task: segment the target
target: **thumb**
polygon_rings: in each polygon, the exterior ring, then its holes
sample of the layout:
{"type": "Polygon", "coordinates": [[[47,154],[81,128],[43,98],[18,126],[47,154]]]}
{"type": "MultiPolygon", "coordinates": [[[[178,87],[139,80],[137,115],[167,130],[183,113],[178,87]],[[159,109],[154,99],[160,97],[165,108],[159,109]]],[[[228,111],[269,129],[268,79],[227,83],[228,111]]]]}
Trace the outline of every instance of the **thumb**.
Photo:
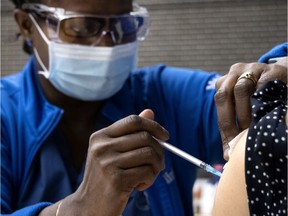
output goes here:
{"type": "Polygon", "coordinates": [[[154,120],[154,112],[150,109],[146,109],[142,111],[139,115],[141,117],[146,118],[152,120],[154,120]]]}

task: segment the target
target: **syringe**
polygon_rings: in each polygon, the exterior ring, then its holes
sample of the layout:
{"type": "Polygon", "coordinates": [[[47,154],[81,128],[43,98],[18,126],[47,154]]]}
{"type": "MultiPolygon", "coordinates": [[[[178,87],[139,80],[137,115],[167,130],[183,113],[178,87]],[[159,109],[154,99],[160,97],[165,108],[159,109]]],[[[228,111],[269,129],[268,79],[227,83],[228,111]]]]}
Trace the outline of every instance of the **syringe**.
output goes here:
{"type": "Polygon", "coordinates": [[[168,143],[155,138],[164,148],[181,157],[192,163],[208,172],[209,172],[220,177],[222,173],[214,168],[210,165],[189,154],[183,151],[168,143]]]}

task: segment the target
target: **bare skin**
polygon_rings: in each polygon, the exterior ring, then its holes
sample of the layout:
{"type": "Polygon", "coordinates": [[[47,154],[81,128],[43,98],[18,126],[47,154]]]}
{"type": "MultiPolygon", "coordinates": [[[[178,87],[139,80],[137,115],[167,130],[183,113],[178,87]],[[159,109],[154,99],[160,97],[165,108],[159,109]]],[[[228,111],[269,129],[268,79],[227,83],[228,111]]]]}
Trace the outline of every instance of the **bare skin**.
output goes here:
{"type": "MultiPolygon", "coordinates": [[[[138,116],[134,115],[121,120],[108,127],[93,133],[90,138],[87,160],[85,170],[84,178],[81,184],[75,193],[63,199],[61,207],[61,215],[120,215],[124,209],[130,195],[134,188],[143,191],[153,184],[159,173],[164,167],[164,159],[163,150],[156,140],[152,136],[156,137],[162,140],[167,140],[169,137],[168,132],[153,120],[153,112],[150,110],[145,110],[138,116]],[[113,207],[110,206],[113,202],[113,207]]],[[[58,203],[46,208],[41,212],[40,216],[51,215],[55,215],[56,210],[58,203]]]]}
{"type": "MultiPolygon", "coordinates": [[[[39,74],[39,79],[45,95],[49,102],[61,108],[65,111],[62,119],[60,125],[68,140],[70,140],[71,152],[75,166],[78,170],[82,166],[83,160],[87,150],[90,136],[94,131],[95,119],[103,103],[102,101],[86,102],[74,99],[63,94],[53,87],[51,83],[43,76],[39,74]]],[[[103,14],[110,15],[121,14],[130,12],[132,8],[132,0],[118,1],[111,1],[107,4],[102,0],[94,1],[90,0],[78,1],[80,0],[69,1],[65,1],[48,1],[47,5],[53,7],[61,7],[72,11],[99,15],[103,14]]],[[[14,13],[15,19],[18,25],[22,35],[27,41],[32,41],[34,47],[38,52],[41,59],[46,67],[49,68],[48,47],[42,38],[26,12],[16,9],[14,13]]],[[[112,46],[113,43],[109,35],[103,37],[98,46],[112,46]]],[[[46,34],[47,28],[43,22],[38,22],[41,28],[46,34]]],[[[41,70],[41,66],[37,64],[38,70],[41,70]]]]}
{"type": "Polygon", "coordinates": [[[287,83],[287,57],[273,64],[249,63],[238,63],[232,66],[231,67],[229,73],[218,80],[216,84],[217,91],[215,95],[215,99],[217,110],[218,120],[218,124],[222,140],[223,146],[224,157],[227,161],[229,159],[228,152],[229,148],[228,143],[244,129],[248,127],[251,121],[251,113],[250,96],[255,90],[268,81],[277,79],[287,83]],[[257,87],[250,79],[241,79],[237,82],[238,77],[242,74],[249,71],[252,71],[257,81],[257,87]],[[237,116],[237,123],[235,120],[237,116]]]}
{"type": "MultiPolygon", "coordinates": [[[[134,188],[140,190],[144,190],[153,184],[159,173],[164,167],[164,157],[162,148],[152,136],[164,141],[169,138],[168,132],[160,125],[153,120],[153,112],[150,110],[146,110],[138,116],[133,115],[123,119],[106,128],[95,132],[94,124],[103,103],[102,101],[86,102],[74,99],[64,95],[53,87],[47,79],[39,75],[40,84],[48,101],[53,104],[60,107],[64,110],[64,114],[60,124],[64,134],[69,141],[69,145],[74,163],[74,165],[78,170],[83,163],[85,156],[87,155],[84,178],[76,192],[63,199],[59,215],[105,216],[120,215],[125,207],[130,194],[134,188]]],[[[70,11],[92,14],[105,15],[111,15],[127,13],[132,10],[132,0],[63,0],[59,1],[55,0],[49,0],[46,5],[53,7],[60,7],[70,11]]],[[[49,60],[48,55],[47,45],[42,38],[26,12],[16,9],[15,12],[15,18],[23,37],[28,41],[32,41],[33,46],[39,53],[40,57],[47,68],[49,60]]],[[[55,215],[59,202],[44,209],[40,214],[42,216],[51,215],[55,215]]],[[[99,46],[112,46],[114,45],[109,35],[106,35],[101,41],[99,46]]],[[[230,82],[225,82],[224,89],[231,90],[234,85],[230,82]]],[[[38,22],[44,32],[48,32],[43,22],[38,22]]],[[[233,75],[234,79],[238,78],[240,72],[233,75]]],[[[222,122],[227,122],[226,118],[219,121],[222,122]]],[[[39,71],[41,69],[40,65],[37,65],[39,71]]]]}
{"type": "MultiPolygon", "coordinates": [[[[89,216],[95,215],[112,216],[121,214],[133,189],[144,190],[151,186],[161,170],[164,168],[164,160],[163,149],[152,136],[162,140],[167,140],[169,136],[168,132],[157,123],[153,121],[153,112],[149,110],[144,111],[140,116],[133,115],[121,120],[106,128],[95,132],[95,120],[103,103],[102,101],[86,102],[68,97],[64,95],[53,87],[47,79],[39,74],[39,79],[44,92],[49,102],[60,107],[65,111],[62,120],[61,118],[60,126],[69,143],[69,147],[74,165],[79,170],[87,153],[86,167],[83,180],[76,192],[63,199],[59,215],[67,215],[71,216],[76,215],[89,216]]],[[[93,14],[102,14],[111,15],[127,13],[132,10],[132,0],[121,1],[113,0],[106,1],[100,0],[63,0],[61,1],[49,1],[48,6],[61,7],[72,11],[93,14]]],[[[40,36],[38,31],[31,21],[27,13],[16,8],[15,13],[15,18],[23,36],[28,41],[32,41],[34,47],[39,53],[40,57],[47,68],[49,60],[48,57],[47,45],[40,36]]],[[[42,216],[51,215],[55,215],[59,202],[44,209],[40,214],[42,216]]],[[[101,40],[99,46],[112,46],[113,44],[109,35],[101,40]]],[[[40,26],[44,32],[48,32],[44,24],[39,22],[40,26]]],[[[37,65],[39,70],[41,69],[40,65],[37,65]]]]}
{"type": "MultiPolygon", "coordinates": [[[[245,154],[246,144],[248,129],[245,129],[231,141],[229,145],[233,145],[233,151],[230,151],[230,156],[229,160],[226,164],[220,180],[218,185],[214,201],[214,205],[212,215],[215,216],[223,216],[227,215],[240,216],[246,216],[250,215],[249,210],[247,199],[248,200],[245,178],[245,154]]],[[[286,126],[288,126],[288,113],[286,113],[285,122],[286,120],[286,126]]]]}
{"type": "Polygon", "coordinates": [[[218,185],[217,188],[212,215],[215,216],[223,216],[227,215],[240,216],[246,216],[250,215],[249,212],[247,200],[248,200],[246,189],[245,176],[245,150],[247,133],[247,129],[240,134],[234,139],[238,139],[235,144],[235,148],[232,153],[229,160],[226,164],[218,185]]]}

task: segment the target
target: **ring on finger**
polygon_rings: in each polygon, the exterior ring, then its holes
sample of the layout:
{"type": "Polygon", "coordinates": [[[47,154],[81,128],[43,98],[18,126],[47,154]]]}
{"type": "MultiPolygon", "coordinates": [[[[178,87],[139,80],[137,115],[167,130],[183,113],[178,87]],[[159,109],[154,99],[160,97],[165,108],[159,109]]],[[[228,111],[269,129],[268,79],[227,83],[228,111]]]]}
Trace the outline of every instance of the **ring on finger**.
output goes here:
{"type": "Polygon", "coordinates": [[[240,79],[246,78],[245,79],[251,80],[254,84],[255,86],[257,83],[257,81],[252,71],[251,72],[249,71],[244,73],[237,79],[237,83],[240,79]]]}

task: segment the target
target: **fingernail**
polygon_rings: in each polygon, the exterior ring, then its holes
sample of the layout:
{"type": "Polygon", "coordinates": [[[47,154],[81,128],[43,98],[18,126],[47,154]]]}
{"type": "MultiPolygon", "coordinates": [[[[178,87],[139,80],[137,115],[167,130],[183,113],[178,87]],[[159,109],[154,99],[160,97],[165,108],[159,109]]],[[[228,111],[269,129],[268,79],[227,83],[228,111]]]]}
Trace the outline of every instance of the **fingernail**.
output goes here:
{"type": "Polygon", "coordinates": [[[168,131],[163,127],[162,128],[162,129],[164,133],[165,138],[167,141],[170,137],[170,135],[168,131]]]}

